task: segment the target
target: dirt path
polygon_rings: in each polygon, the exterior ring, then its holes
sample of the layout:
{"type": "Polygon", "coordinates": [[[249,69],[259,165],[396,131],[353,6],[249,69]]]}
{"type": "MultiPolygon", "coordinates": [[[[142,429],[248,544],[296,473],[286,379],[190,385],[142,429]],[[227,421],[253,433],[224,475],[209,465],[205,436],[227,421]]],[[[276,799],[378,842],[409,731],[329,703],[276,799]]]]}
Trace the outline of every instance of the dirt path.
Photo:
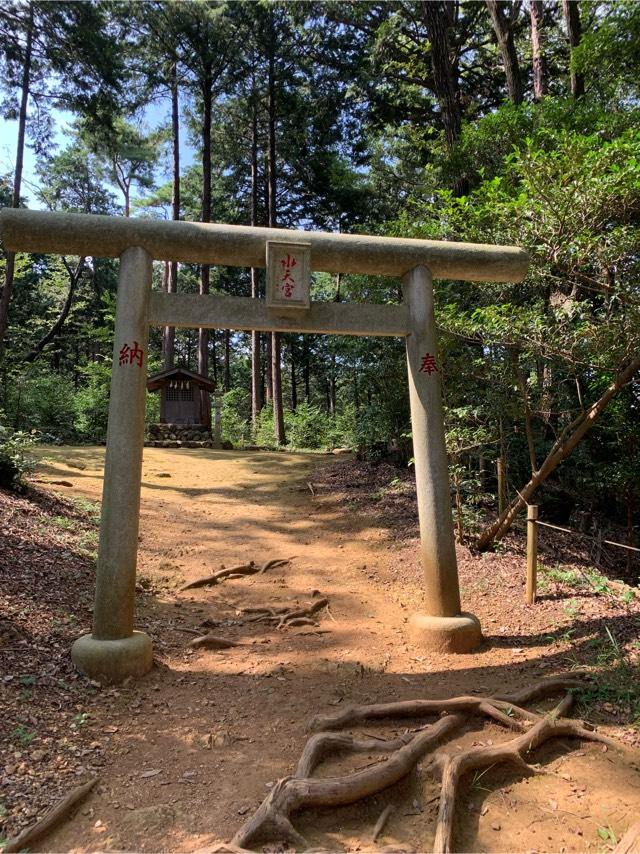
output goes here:
{"type": "MultiPolygon", "coordinates": [[[[361,514],[335,494],[311,493],[315,469],[327,460],[314,455],[145,449],[139,563],[140,599],[136,623],[153,637],[158,666],[139,683],[99,691],[91,702],[87,726],[108,757],[98,787],[75,817],[47,840],[48,851],[96,850],[193,851],[230,838],[278,778],[292,772],[305,740],[305,724],[313,714],[350,702],[501,692],[531,683],[536,677],[565,668],[562,654],[544,639],[544,623],[528,627],[518,578],[496,600],[481,583],[468,553],[460,555],[465,605],[479,615],[493,641],[472,657],[431,657],[408,643],[404,629],[408,613],[420,606],[420,589],[415,540],[397,541],[386,527],[361,514]],[[319,625],[278,630],[269,624],[248,621],[239,608],[311,602],[314,590],[330,598],[330,611],[320,611],[319,625]],[[290,564],[260,576],[228,581],[216,587],[180,593],[178,587],[219,568],[253,560],[260,563],[273,558],[292,558],[290,564]],[[219,652],[188,649],[191,635],[205,619],[216,624],[214,631],[243,645],[219,652]],[[510,628],[500,632],[506,598],[512,598],[522,647],[510,628]]],[[[545,747],[535,756],[547,773],[527,780],[500,768],[466,784],[456,829],[459,851],[577,851],[602,849],[604,827],[619,836],[640,811],[640,781],[636,770],[595,745],[545,747]]],[[[418,851],[431,849],[436,811],[435,786],[412,775],[407,781],[360,805],[300,816],[296,825],[314,845],[336,850],[365,848],[374,823],[387,802],[399,804],[378,844],[418,851]]],[[[65,481],[52,489],[97,501],[102,491],[102,451],[94,448],[48,449],[38,475],[42,482],[65,481]]],[[[497,727],[465,735],[465,743],[502,737],[497,727]]]]}

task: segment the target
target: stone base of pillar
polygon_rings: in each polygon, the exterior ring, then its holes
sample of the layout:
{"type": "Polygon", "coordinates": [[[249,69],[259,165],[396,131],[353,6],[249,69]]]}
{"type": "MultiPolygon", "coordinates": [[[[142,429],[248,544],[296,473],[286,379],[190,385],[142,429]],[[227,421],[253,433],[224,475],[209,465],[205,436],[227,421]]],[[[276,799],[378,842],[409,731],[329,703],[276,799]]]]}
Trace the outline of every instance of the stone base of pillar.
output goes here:
{"type": "Polygon", "coordinates": [[[153,665],[152,641],[145,633],[136,631],[129,637],[116,640],[97,640],[91,634],[85,635],[76,640],[71,649],[71,656],[74,664],[79,671],[90,678],[105,684],[116,684],[130,677],[137,678],[147,673],[153,665]]]}
{"type": "Polygon", "coordinates": [[[408,626],[411,639],[415,644],[428,651],[446,653],[466,653],[475,649],[483,640],[482,632],[479,620],[472,614],[464,612],[454,617],[439,617],[420,614],[415,614],[410,618],[408,626]]]}

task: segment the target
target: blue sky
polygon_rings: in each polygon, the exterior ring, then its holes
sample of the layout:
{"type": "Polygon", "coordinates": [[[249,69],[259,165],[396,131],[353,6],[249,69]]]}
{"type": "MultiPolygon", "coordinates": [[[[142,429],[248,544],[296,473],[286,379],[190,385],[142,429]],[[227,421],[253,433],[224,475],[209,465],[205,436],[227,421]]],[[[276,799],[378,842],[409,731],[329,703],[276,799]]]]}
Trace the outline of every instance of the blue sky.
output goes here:
{"type": "MultiPolygon", "coordinates": [[[[12,174],[15,166],[18,126],[17,120],[8,121],[0,117],[0,175],[12,174]]],[[[29,208],[42,208],[36,197],[36,188],[39,182],[35,169],[36,159],[33,150],[29,147],[28,125],[27,121],[27,145],[25,149],[22,191],[22,196],[29,208]]],[[[170,119],[170,102],[166,100],[162,102],[149,104],[143,116],[143,125],[150,130],[162,124],[167,124],[170,119]]],[[[55,126],[54,141],[61,151],[68,142],[70,125],[74,117],[72,113],[54,110],[53,115],[55,126]]],[[[183,169],[192,164],[194,157],[194,152],[184,139],[186,135],[183,129],[181,143],[181,164],[183,169]]],[[[156,180],[159,185],[169,180],[169,175],[165,173],[165,168],[170,168],[169,162],[160,164],[162,168],[157,171],[156,180]]],[[[116,197],[121,195],[115,189],[116,197]]]]}

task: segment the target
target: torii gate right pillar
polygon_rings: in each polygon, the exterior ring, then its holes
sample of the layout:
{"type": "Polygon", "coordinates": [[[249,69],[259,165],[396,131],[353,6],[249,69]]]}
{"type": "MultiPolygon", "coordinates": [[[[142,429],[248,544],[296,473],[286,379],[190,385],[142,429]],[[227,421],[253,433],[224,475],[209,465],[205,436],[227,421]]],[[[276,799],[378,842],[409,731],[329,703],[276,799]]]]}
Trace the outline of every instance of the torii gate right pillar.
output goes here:
{"type": "Polygon", "coordinates": [[[425,649],[444,652],[465,653],[478,646],[482,639],[480,623],[474,615],[461,612],[460,596],[451,507],[450,488],[445,440],[440,367],[437,351],[432,276],[425,266],[417,266],[404,277],[404,300],[408,307],[411,327],[406,342],[417,500],[420,526],[421,558],[424,574],[426,613],[413,615],[409,623],[412,639],[425,649]]]}

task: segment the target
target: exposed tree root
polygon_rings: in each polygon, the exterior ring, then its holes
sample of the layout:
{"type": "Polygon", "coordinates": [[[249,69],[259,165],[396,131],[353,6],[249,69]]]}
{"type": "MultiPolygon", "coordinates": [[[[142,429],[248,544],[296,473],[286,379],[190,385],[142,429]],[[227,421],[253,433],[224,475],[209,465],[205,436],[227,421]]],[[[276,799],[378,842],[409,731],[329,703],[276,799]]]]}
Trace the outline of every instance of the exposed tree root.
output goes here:
{"type": "Polygon", "coordinates": [[[270,560],[263,564],[259,571],[259,574],[263,574],[270,569],[283,566],[288,564],[291,562],[291,558],[286,559],[274,559],[270,560]]]}
{"type": "Polygon", "coordinates": [[[390,816],[395,808],[393,804],[389,804],[384,809],[378,819],[372,833],[371,842],[375,843],[382,832],[390,816]]]}
{"type": "MultiPolygon", "coordinates": [[[[535,684],[512,694],[487,698],[483,697],[464,696],[440,700],[420,700],[404,701],[358,706],[346,706],[342,711],[332,714],[315,716],[308,724],[308,731],[336,729],[370,720],[385,718],[419,717],[424,715],[460,711],[476,711],[494,716],[495,711],[504,710],[504,716],[508,718],[507,712],[514,711],[531,720],[538,720],[538,715],[520,707],[522,704],[544,699],[557,694],[562,690],[577,689],[585,687],[583,682],[571,677],[554,677],[541,680],[535,684]]],[[[498,714],[495,719],[505,722],[498,714]]]]}
{"type": "Polygon", "coordinates": [[[329,602],[327,598],[322,597],[312,602],[307,606],[293,609],[288,607],[243,608],[242,613],[252,615],[248,618],[248,622],[276,622],[278,630],[289,626],[304,625],[315,625],[315,621],[310,618],[319,611],[328,606],[329,602]]]}
{"type": "Polygon", "coordinates": [[[288,611],[280,617],[277,628],[281,629],[289,625],[293,624],[292,621],[311,617],[319,611],[328,606],[329,602],[328,598],[320,598],[306,607],[288,611]]]}
{"type": "Polygon", "coordinates": [[[209,576],[201,578],[187,584],[180,588],[180,592],[202,587],[215,585],[226,579],[238,578],[256,574],[263,574],[270,569],[288,564],[292,558],[286,559],[272,559],[259,566],[252,561],[247,564],[243,564],[221,569],[209,576]]]}
{"type": "MultiPolygon", "coordinates": [[[[436,854],[451,852],[454,810],[460,781],[467,772],[505,763],[514,764],[526,774],[536,773],[524,757],[551,738],[569,737],[601,742],[623,749],[622,745],[605,736],[588,729],[580,721],[563,718],[573,705],[573,689],[585,686],[572,677],[554,677],[509,695],[494,697],[463,696],[442,700],[417,700],[349,707],[338,713],[316,716],[310,723],[310,730],[320,730],[307,741],[294,775],[278,781],[258,809],[235,835],[230,844],[246,848],[258,839],[279,839],[304,849],[308,844],[291,822],[291,815],[298,810],[345,805],[382,791],[402,779],[444,738],[455,738],[473,715],[487,717],[518,733],[500,744],[469,749],[450,755],[441,750],[431,755],[427,770],[441,774],[441,792],[434,847],[436,854]],[[358,736],[330,731],[340,727],[387,718],[418,718],[427,715],[440,715],[439,720],[394,739],[358,736]],[[355,753],[385,753],[387,758],[375,764],[340,777],[313,777],[314,771],[325,758],[338,752],[355,753]],[[550,713],[541,713],[524,708],[524,704],[548,698],[569,691],[550,713]]],[[[388,817],[384,812],[376,826],[375,836],[379,835],[388,817]]]]}
{"type": "Polygon", "coordinates": [[[464,722],[463,715],[448,715],[413,737],[409,743],[394,751],[387,761],[355,772],[345,777],[307,778],[286,777],[276,782],[268,795],[258,809],[232,839],[232,844],[245,847],[257,836],[270,832],[299,846],[308,847],[305,839],[294,829],[289,817],[293,812],[302,808],[313,808],[337,806],[352,803],[380,791],[397,782],[407,775],[419,760],[446,734],[452,732],[464,722]]]}
{"type": "Polygon", "coordinates": [[[241,646],[245,644],[211,634],[206,635],[194,638],[189,644],[190,648],[224,649],[241,646]]]}
{"type": "Polygon", "coordinates": [[[298,763],[295,776],[299,778],[310,777],[317,766],[330,755],[343,751],[349,751],[355,753],[389,753],[399,749],[407,744],[413,739],[415,735],[407,735],[391,740],[372,738],[357,738],[347,733],[317,733],[308,740],[298,763]]]}
{"type": "Polygon", "coordinates": [[[459,781],[465,773],[503,763],[512,763],[528,774],[536,773],[522,756],[532,751],[550,738],[569,736],[589,740],[610,742],[611,740],[597,733],[585,729],[579,722],[560,718],[568,712],[573,704],[573,696],[569,693],[554,710],[540,719],[529,731],[506,742],[486,747],[474,748],[453,756],[438,754],[434,759],[441,769],[442,777],[440,804],[434,846],[434,854],[445,854],[452,850],[453,821],[456,797],[459,781]]]}
{"type": "Polygon", "coordinates": [[[39,840],[65,819],[77,804],[90,792],[99,779],[95,777],[86,783],[75,788],[56,804],[47,811],[35,824],[21,832],[18,836],[6,843],[2,849],[3,854],[9,854],[9,852],[18,852],[32,847],[35,842],[39,840]]]}
{"type": "Polygon", "coordinates": [[[613,854],[640,854],[640,822],[639,822],[631,826],[614,849],[613,854]]]}
{"type": "Polygon", "coordinates": [[[445,700],[421,700],[403,701],[363,706],[347,706],[341,712],[316,716],[309,722],[308,730],[315,731],[333,730],[367,721],[389,718],[413,718],[433,714],[463,712],[484,714],[512,728],[522,728],[521,723],[515,717],[511,717],[511,713],[518,713],[526,719],[536,719],[536,715],[511,703],[479,697],[462,696],[445,700]]]}
{"type": "Polygon", "coordinates": [[[183,586],[179,591],[182,592],[192,589],[214,585],[231,574],[252,574],[258,572],[258,568],[254,564],[252,560],[249,564],[243,564],[227,568],[223,568],[212,575],[198,579],[183,586]]]}

